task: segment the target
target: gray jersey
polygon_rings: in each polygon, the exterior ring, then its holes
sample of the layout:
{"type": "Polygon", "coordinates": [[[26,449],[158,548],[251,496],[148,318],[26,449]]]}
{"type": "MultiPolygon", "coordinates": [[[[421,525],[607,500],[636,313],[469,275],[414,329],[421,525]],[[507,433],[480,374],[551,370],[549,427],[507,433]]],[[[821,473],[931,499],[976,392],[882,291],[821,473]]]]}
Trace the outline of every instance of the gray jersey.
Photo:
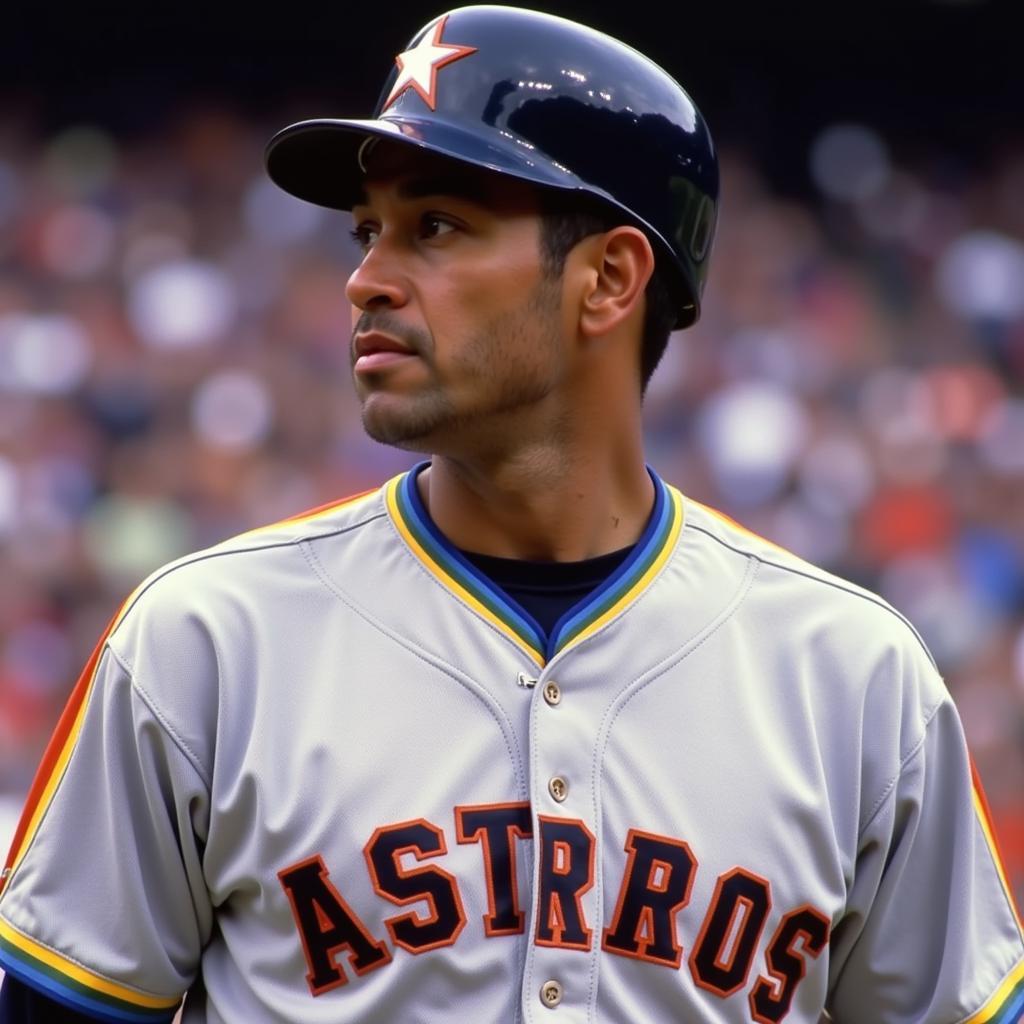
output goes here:
{"type": "Polygon", "coordinates": [[[0,963],[30,982],[108,1021],[165,1021],[185,993],[185,1022],[413,1022],[662,1024],[666,1021],[817,1023],[824,1008],[839,1022],[1010,1024],[1024,1003],[1024,944],[952,701],[915,631],[880,599],[782,552],[662,483],[647,531],[622,567],[548,635],[446,543],[421,506],[411,473],[375,492],[225,543],[170,565],[147,580],[121,610],[71,699],[27,805],[0,901],[0,963]]]}

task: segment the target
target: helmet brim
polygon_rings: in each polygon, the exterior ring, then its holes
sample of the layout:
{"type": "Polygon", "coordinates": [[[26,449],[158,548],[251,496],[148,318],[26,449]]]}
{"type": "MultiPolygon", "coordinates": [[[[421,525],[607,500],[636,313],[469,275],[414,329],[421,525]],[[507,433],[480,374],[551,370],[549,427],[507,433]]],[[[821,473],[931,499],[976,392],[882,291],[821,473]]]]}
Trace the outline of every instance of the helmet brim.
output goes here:
{"type": "Polygon", "coordinates": [[[464,162],[545,186],[566,189],[583,189],[583,183],[569,171],[559,167],[527,144],[511,136],[504,148],[483,137],[437,119],[383,118],[379,119],[315,119],[299,122],[282,129],[268,142],[265,153],[266,168],[271,179],[287,192],[306,201],[334,209],[349,210],[360,201],[364,171],[360,161],[360,151],[368,138],[391,139],[464,162]]]}

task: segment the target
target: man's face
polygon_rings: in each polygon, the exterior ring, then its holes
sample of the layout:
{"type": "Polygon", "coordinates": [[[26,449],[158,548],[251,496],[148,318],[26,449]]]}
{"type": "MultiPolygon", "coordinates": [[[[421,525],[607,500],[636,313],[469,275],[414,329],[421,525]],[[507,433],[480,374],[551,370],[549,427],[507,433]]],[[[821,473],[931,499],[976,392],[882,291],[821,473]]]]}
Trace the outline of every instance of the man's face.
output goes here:
{"type": "Polygon", "coordinates": [[[354,234],[365,252],[361,263],[349,279],[346,291],[353,307],[352,370],[366,431],[375,439],[404,448],[442,453],[494,442],[525,423],[558,384],[564,356],[560,282],[543,275],[540,252],[540,220],[535,192],[528,184],[460,164],[407,145],[382,142],[371,151],[362,202],[353,209],[354,234]]]}

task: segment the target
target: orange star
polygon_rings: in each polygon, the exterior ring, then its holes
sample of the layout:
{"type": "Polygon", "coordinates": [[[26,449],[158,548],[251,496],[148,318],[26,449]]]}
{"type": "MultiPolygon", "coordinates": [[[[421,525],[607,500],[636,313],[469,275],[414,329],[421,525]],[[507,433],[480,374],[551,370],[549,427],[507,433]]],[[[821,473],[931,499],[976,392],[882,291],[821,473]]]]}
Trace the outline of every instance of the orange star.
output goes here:
{"type": "Polygon", "coordinates": [[[411,88],[415,90],[432,110],[436,109],[437,72],[442,67],[475,52],[478,48],[441,43],[441,37],[448,16],[446,14],[434,27],[432,34],[424,36],[415,47],[396,56],[395,60],[400,72],[382,110],[386,110],[402,93],[411,88]]]}

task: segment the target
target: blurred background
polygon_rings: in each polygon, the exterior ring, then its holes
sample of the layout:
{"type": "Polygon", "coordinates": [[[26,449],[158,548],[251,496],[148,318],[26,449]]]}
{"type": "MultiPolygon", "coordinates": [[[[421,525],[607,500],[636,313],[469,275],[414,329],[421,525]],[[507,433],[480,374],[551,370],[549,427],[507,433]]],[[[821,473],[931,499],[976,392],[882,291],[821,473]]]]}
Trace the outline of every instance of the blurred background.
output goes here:
{"type": "MultiPolygon", "coordinates": [[[[652,384],[646,409],[650,462],[685,491],[807,558],[880,592],[918,626],[936,656],[960,709],[1019,900],[1024,894],[1024,148],[1022,75],[1009,6],[987,1],[757,4],[722,1],[697,7],[552,2],[543,9],[588,21],[647,52],[681,79],[708,119],[722,156],[724,198],[702,321],[676,339],[652,384]]],[[[383,481],[411,460],[364,438],[348,377],[349,312],[343,286],[355,262],[346,217],[290,199],[264,177],[261,150],[276,129],[309,116],[368,115],[395,55],[439,4],[352,5],[235,12],[182,4],[123,15],[84,4],[15,14],[0,43],[0,842],[2,846],[72,683],[110,616],[146,573],[180,554],[383,481]]]]}

